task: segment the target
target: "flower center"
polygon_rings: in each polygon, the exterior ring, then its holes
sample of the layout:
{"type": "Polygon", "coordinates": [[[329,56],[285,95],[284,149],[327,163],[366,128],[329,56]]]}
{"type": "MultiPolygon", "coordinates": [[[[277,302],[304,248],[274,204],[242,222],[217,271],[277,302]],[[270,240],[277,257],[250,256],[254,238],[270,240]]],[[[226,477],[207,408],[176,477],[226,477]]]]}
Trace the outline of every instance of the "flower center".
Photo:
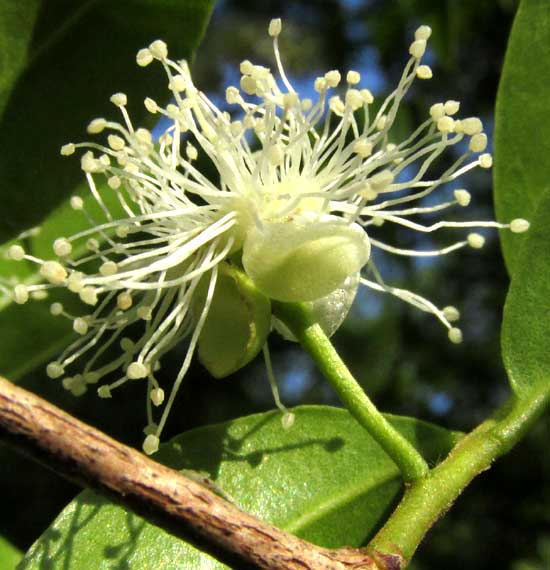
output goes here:
{"type": "Polygon", "coordinates": [[[234,238],[233,252],[241,249],[244,241],[251,231],[266,223],[276,222],[281,223],[293,221],[296,217],[311,214],[322,214],[326,208],[326,199],[322,197],[320,187],[314,179],[298,176],[288,177],[267,185],[253,186],[243,195],[236,197],[230,201],[227,211],[237,212],[238,222],[230,231],[230,235],[234,238]]]}
{"type": "Polygon", "coordinates": [[[323,212],[326,199],[321,196],[321,189],[315,180],[310,179],[303,177],[295,176],[297,177],[286,177],[281,181],[266,187],[261,194],[261,203],[259,206],[259,214],[262,221],[290,221],[296,216],[305,213],[319,213],[323,212]]]}

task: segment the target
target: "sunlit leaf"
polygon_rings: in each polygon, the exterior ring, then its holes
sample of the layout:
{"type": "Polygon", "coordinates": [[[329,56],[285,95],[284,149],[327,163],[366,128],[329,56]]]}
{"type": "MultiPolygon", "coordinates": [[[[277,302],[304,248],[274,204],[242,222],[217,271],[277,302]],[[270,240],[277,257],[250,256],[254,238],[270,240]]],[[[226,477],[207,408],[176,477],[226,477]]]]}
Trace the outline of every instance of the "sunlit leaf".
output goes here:
{"type": "MultiPolygon", "coordinates": [[[[331,547],[360,545],[371,535],[401,492],[401,481],[397,467],[346,411],[327,407],[301,407],[296,409],[296,423],[290,431],[281,428],[281,413],[274,412],[241,418],[229,423],[211,426],[186,433],[176,438],[162,449],[158,457],[175,469],[191,469],[203,472],[216,482],[240,507],[257,516],[318,544],[331,547]]],[[[122,567],[143,570],[178,567],[211,570],[222,568],[217,562],[163,531],[91,492],[84,492],[66,508],[26,555],[20,570],[93,570],[122,567]]],[[[458,434],[411,418],[390,417],[392,424],[421,450],[432,463],[445,455],[459,438],[458,434]]]]}
{"type": "MultiPolygon", "coordinates": [[[[550,13],[547,0],[523,0],[516,16],[508,46],[497,102],[495,136],[495,168],[494,172],[495,196],[498,216],[501,221],[507,222],[514,218],[529,218],[533,215],[541,194],[550,187],[550,114],[548,110],[548,87],[550,83],[550,13]]],[[[502,238],[503,251],[509,269],[514,269],[519,255],[519,243],[527,237],[513,235],[503,231],[502,238]]]]}
{"type": "Polygon", "coordinates": [[[5,539],[4,537],[0,536],[0,567],[3,570],[15,570],[17,563],[22,559],[22,553],[5,539]]]}

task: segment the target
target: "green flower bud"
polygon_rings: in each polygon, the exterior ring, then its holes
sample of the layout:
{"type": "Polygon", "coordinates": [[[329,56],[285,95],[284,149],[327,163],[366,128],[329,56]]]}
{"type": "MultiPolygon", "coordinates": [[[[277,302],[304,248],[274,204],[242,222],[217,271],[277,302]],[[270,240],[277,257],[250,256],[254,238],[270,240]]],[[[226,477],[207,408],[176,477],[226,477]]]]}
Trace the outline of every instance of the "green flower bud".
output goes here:
{"type": "Polygon", "coordinates": [[[348,276],[358,273],[368,260],[370,253],[370,243],[364,230],[355,224],[349,224],[340,218],[325,216],[318,220],[313,220],[303,217],[287,222],[266,223],[262,228],[253,227],[249,232],[243,246],[243,266],[260,291],[270,298],[285,302],[296,302],[313,301],[327,295],[338,288],[348,276]]]}
{"type": "MultiPolygon", "coordinates": [[[[198,353],[200,361],[215,378],[222,378],[240,369],[253,359],[263,347],[271,327],[271,303],[255,286],[249,277],[241,271],[223,262],[219,267],[219,272],[213,299],[198,342],[198,353]]],[[[206,278],[200,282],[196,297],[197,315],[204,305],[210,279],[206,278]]]]}

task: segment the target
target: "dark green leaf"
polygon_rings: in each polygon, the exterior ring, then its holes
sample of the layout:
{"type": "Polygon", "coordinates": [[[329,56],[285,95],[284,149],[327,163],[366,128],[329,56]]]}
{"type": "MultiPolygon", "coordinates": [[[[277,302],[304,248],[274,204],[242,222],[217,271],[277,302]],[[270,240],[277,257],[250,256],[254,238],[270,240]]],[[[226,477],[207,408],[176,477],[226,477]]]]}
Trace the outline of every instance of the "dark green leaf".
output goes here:
{"type": "Polygon", "coordinates": [[[550,352],[549,348],[550,330],[550,266],[548,262],[550,247],[550,191],[544,194],[533,216],[533,222],[514,266],[514,274],[505,306],[502,334],[502,347],[504,360],[513,390],[520,397],[527,396],[534,390],[544,388],[550,389],[550,352]]]}
{"type": "MultiPolygon", "coordinates": [[[[505,223],[516,217],[530,219],[534,212],[541,194],[550,187],[550,170],[548,158],[550,154],[550,114],[548,110],[548,97],[550,81],[550,12],[547,0],[523,0],[518,11],[509,42],[497,100],[495,139],[495,169],[494,174],[496,207],[499,219],[505,223]]],[[[527,238],[503,232],[502,239],[504,255],[509,269],[513,269],[518,259],[519,241],[527,238]]]]}
{"type": "Polygon", "coordinates": [[[1,117],[14,85],[25,65],[29,46],[40,3],[40,0],[19,0],[0,3],[0,117],[1,117]]]}
{"type": "Polygon", "coordinates": [[[136,51],[159,37],[166,40],[175,58],[190,58],[204,31],[214,0],[128,0],[124,2],[111,2],[107,0],[92,0],[76,3],[72,0],[57,0],[45,3],[38,19],[27,67],[13,92],[5,111],[4,121],[0,125],[0,192],[3,213],[0,223],[0,242],[9,239],[25,228],[36,224],[69,194],[82,179],[78,160],[62,161],[58,150],[63,143],[90,138],[85,133],[85,125],[96,116],[117,117],[117,112],[108,100],[112,93],[122,91],[128,93],[130,114],[138,125],[145,120],[144,97],[149,96],[164,102],[168,97],[164,72],[159,64],[143,70],[136,67],[135,58],[136,51]]]}
{"type": "MultiPolygon", "coordinates": [[[[396,466],[345,410],[325,407],[301,407],[296,409],[296,423],[290,431],[281,428],[281,413],[274,412],[241,418],[229,423],[206,427],[183,434],[165,446],[159,454],[159,459],[177,469],[192,469],[204,472],[227,492],[240,507],[259,517],[316,543],[330,547],[361,545],[373,533],[396,500],[401,490],[401,480],[396,466]]],[[[85,492],[69,505],[26,555],[20,570],[96,570],[100,568],[129,568],[136,570],[159,568],[220,569],[221,565],[210,558],[125,510],[89,492],[85,492]]],[[[432,463],[445,455],[458,440],[459,435],[411,418],[390,417],[392,424],[419,448],[432,463]]]]}
{"type": "Polygon", "coordinates": [[[0,537],[0,567],[3,570],[15,570],[17,564],[22,557],[22,553],[1,536],[0,537]]]}

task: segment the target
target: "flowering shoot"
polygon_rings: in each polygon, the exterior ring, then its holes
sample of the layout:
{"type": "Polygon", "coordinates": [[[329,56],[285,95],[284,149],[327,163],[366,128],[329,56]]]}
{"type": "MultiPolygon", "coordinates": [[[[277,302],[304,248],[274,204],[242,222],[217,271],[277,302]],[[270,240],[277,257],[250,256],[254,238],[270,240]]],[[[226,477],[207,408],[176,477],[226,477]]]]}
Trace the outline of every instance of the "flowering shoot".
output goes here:
{"type": "MultiPolygon", "coordinates": [[[[149,113],[166,118],[169,124],[157,140],[149,130],[134,125],[127,111],[127,95],[118,92],[110,98],[121,116],[120,122],[97,117],[88,124],[88,134],[104,137],[102,142],[68,143],[60,149],[65,157],[82,150],[80,161],[91,192],[102,211],[102,219],[94,219],[79,196],[71,198],[71,208],[88,219],[90,228],[55,240],[50,261],[30,255],[18,244],[9,248],[10,259],[36,262],[44,283],[15,286],[14,301],[24,304],[32,293],[62,286],[79,296],[88,311],[80,315],[69,314],[60,303],[51,304],[51,314],[70,319],[77,338],[46,370],[76,396],[102,381],[97,393],[103,398],[112,398],[115,389],[128,382],[142,382],[147,392],[146,454],[155,452],[175,397],[197,349],[202,362],[219,378],[231,373],[263,350],[279,408],[285,409],[279,401],[266,342],[271,325],[270,300],[312,303],[314,313],[329,336],[340,326],[360,285],[392,295],[436,317],[447,329],[450,341],[459,343],[463,333],[454,324],[460,315],[454,307],[441,308],[414,292],[386,285],[371,255],[372,250],[417,257],[446,255],[464,247],[481,248],[485,238],[476,232],[468,233],[437,250],[421,251],[402,248],[377,238],[377,228],[386,223],[424,234],[447,228],[469,232],[471,228],[509,228],[514,232],[527,231],[529,223],[520,219],[507,223],[440,220],[426,225],[420,218],[468,206],[472,198],[467,190],[455,189],[453,199],[425,200],[473,169],[492,166],[482,122],[476,117],[458,118],[458,101],[435,102],[423,123],[401,142],[391,137],[400,104],[416,79],[431,79],[433,71],[421,62],[432,30],[422,25],[416,32],[402,76],[393,92],[377,106],[369,89],[360,87],[360,73],[350,69],[344,76],[334,69],[315,79],[316,100],[301,98],[290,82],[283,67],[278,41],[282,27],[280,19],[271,21],[268,32],[272,38],[276,72],[246,60],[240,64],[240,84],[226,89],[226,100],[231,112],[220,109],[194,85],[187,62],[169,59],[167,45],[159,39],[137,53],[137,64],[144,67],[156,61],[166,71],[171,101],[166,107],[148,97],[143,103],[149,113]],[[172,389],[166,394],[157,377],[162,356],[186,339],[186,352],[172,389]],[[465,152],[443,171],[437,169],[438,158],[452,146],[465,152]],[[205,157],[216,167],[217,179],[208,178],[196,167],[198,158],[205,157]],[[103,200],[106,192],[114,193],[125,215],[117,218],[103,200]],[[121,348],[114,360],[106,357],[117,344],[121,348]],[[88,251],[82,258],[72,255],[78,246],[88,251]],[[236,335],[225,348],[223,335],[236,335]],[[232,321],[239,333],[230,331],[232,321]]],[[[291,414],[284,418],[286,428],[292,424],[291,414]]],[[[281,322],[274,325],[289,338],[281,322]]]]}

